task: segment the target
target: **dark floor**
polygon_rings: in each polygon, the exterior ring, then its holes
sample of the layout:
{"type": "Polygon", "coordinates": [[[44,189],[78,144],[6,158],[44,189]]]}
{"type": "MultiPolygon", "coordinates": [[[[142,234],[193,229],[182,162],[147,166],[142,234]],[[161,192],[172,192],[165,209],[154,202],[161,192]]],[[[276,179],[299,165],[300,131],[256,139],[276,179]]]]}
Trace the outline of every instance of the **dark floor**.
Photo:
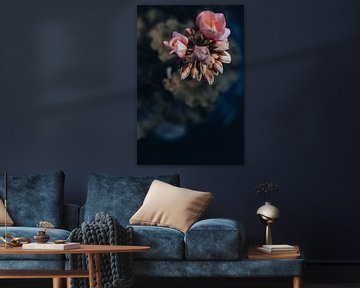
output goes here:
{"type": "MultiPolygon", "coordinates": [[[[292,288],[292,284],[290,280],[288,281],[282,281],[278,282],[274,281],[268,281],[252,279],[253,280],[242,281],[238,281],[238,283],[214,283],[209,285],[208,281],[204,286],[198,281],[191,283],[183,283],[180,285],[172,283],[163,283],[159,284],[155,283],[137,283],[134,288],[193,288],[259,288],[292,288]]],[[[0,288],[51,288],[53,283],[49,280],[8,280],[0,279],[0,288]]],[[[303,288],[356,288],[356,287],[360,288],[360,283],[304,283],[303,288]]]]}

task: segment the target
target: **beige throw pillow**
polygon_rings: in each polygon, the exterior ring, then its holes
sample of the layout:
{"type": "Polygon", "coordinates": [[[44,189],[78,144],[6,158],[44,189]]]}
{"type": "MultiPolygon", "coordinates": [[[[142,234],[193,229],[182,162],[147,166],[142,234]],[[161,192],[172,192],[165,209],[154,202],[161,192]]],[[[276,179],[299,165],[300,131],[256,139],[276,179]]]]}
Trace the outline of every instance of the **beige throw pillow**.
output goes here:
{"type": "MultiPolygon", "coordinates": [[[[4,226],[5,224],[5,207],[3,202],[0,198],[0,226],[4,226]]],[[[12,219],[11,218],[7,212],[7,225],[10,226],[14,225],[14,223],[12,219]]]]}
{"type": "Polygon", "coordinates": [[[183,188],[176,187],[158,180],[154,180],[151,185],[142,205],[136,213],[130,218],[130,224],[139,225],[165,226],[177,229],[185,233],[191,225],[199,219],[211,201],[213,197],[212,193],[208,192],[201,192],[183,188]]]}

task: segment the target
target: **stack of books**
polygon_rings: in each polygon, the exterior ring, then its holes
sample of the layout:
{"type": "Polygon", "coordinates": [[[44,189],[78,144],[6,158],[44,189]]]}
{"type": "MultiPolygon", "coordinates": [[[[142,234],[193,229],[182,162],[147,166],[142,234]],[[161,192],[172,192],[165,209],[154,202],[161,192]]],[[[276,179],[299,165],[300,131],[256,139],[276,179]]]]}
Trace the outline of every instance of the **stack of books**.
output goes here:
{"type": "Polygon", "coordinates": [[[258,260],[271,259],[295,259],[300,257],[300,251],[299,246],[296,245],[294,246],[283,244],[279,245],[268,245],[254,246],[250,246],[248,252],[248,259],[258,260]]]}
{"type": "Polygon", "coordinates": [[[23,244],[22,247],[23,249],[30,250],[62,250],[79,249],[80,247],[80,243],[62,243],[58,244],[54,243],[30,243],[26,244],[23,244]]]}
{"type": "Polygon", "coordinates": [[[298,246],[294,246],[283,244],[279,244],[281,245],[264,245],[257,247],[258,252],[262,252],[270,254],[297,254],[299,253],[299,249],[298,246]]]}

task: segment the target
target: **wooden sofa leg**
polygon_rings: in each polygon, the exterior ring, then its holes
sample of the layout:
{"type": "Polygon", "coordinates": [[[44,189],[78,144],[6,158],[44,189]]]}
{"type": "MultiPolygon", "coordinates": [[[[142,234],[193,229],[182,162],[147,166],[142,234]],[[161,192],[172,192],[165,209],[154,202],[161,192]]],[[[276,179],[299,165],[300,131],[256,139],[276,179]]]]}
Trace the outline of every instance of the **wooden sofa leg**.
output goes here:
{"type": "Polygon", "coordinates": [[[302,278],[298,276],[297,277],[293,277],[293,288],[301,288],[302,284],[301,286],[302,282],[302,278]]]}
{"type": "Polygon", "coordinates": [[[62,279],[60,278],[53,278],[53,288],[62,288],[62,279]]]}

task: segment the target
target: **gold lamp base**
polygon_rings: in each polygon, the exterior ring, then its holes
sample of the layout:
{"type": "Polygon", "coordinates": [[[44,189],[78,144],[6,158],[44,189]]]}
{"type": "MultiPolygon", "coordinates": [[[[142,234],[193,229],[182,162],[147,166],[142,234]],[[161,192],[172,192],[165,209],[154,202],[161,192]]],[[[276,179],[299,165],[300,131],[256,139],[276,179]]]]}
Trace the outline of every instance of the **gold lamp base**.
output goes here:
{"type": "Polygon", "coordinates": [[[265,230],[265,237],[264,241],[266,245],[272,245],[272,238],[271,229],[271,225],[270,223],[266,225],[265,230]]]}

